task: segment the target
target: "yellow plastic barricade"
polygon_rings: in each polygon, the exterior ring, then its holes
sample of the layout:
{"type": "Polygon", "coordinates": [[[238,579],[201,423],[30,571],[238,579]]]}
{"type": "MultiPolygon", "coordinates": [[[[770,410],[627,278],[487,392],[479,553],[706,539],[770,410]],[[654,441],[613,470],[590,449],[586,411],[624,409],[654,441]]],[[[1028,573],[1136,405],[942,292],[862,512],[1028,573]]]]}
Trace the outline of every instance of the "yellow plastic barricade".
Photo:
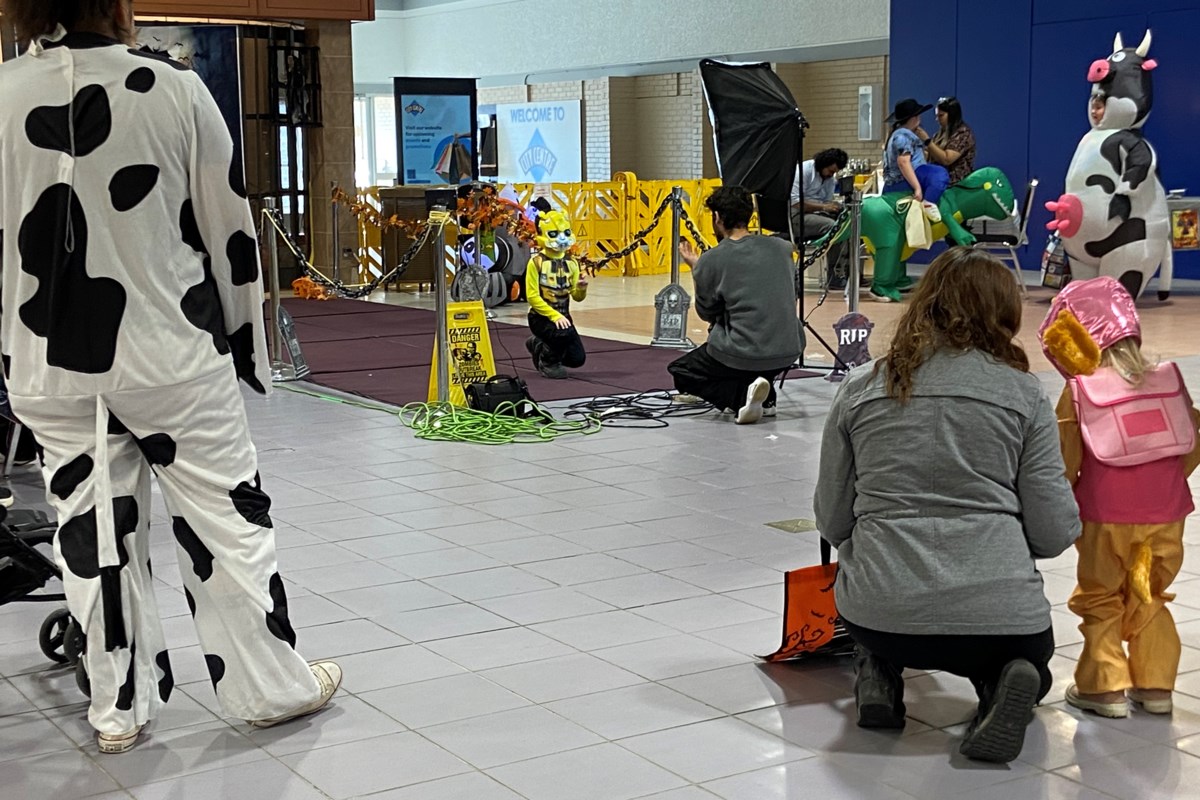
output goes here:
{"type": "MultiPolygon", "coordinates": [[[[651,224],[657,211],[674,186],[682,187],[687,215],[709,247],[716,242],[710,215],[703,202],[720,183],[720,179],[639,181],[633,172],[618,172],[611,181],[598,182],[537,184],[513,184],[520,203],[525,208],[536,196],[544,196],[555,207],[565,210],[573,221],[577,240],[585,256],[597,260],[623,249],[651,224]]],[[[671,213],[668,207],[641,244],[628,255],[610,264],[606,273],[629,276],[669,273],[671,257],[671,213]]],[[[360,220],[359,247],[361,279],[365,281],[382,273],[381,236],[373,226],[360,220]]],[[[378,188],[359,189],[360,200],[379,206],[378,188]]],[[[680,225],[684,238],[692,239],[686,225],[680,225]]],[[[448,247],[454,240],[448,236],[448,247]]]]}

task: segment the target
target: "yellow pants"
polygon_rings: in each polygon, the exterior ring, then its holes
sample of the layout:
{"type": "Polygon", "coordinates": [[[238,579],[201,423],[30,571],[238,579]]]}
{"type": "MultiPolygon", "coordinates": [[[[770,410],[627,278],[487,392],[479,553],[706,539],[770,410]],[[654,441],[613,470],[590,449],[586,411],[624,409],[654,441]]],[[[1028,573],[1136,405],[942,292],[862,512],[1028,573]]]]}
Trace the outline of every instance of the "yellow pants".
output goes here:
{"type": "Polygon", "coordinates": [[[1171,614],[1164,605],[1175,597],[1166,591],[1182,566],[1184,521],[1162,524],[1104,524],[1084,521],[1082,535],[1076,542],[1079,558],[1077,571],[1078,585],[1069,602],[1069,608],[1083,619],[1079,627],[1084,637],[1084,647],[1074,673],[1078,691],[1087,694],[1121,691],[1131,688],[1173,690],[1182,648],[1171,614]],[[1128,588],[1128,576],[1141,543],[1148,542],[1152,555],[1150,578],[1151,604],[1143,603],[1128,588]],[[1128,656],[1122,643],[1128,641],[1128,656]]]}

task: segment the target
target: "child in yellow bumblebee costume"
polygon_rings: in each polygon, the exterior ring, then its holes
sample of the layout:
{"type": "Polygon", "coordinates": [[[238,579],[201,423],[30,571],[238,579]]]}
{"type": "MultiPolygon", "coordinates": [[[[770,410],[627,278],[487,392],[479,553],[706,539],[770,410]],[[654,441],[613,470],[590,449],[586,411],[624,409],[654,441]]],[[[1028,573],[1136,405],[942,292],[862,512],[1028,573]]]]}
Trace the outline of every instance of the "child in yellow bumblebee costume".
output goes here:
{"type": "Polygon", "coordinates": [[[1046,355],[1068,380],[1057,407],[1063,459],[1080,509],[1083,533],[1078,540],[1077,586],[1068,603],[1071,610],[1080,617],[1084,646],[1065,700],[1071,705],[1109,718],[1126,718],[1131,700],[1149,713],[1168,714],[1173,710],[1172,696],[1182,648],[1167,602],[1175,598],[1167,590],[1182,565],[1184,520],[1194,509],[1187,478],[1200,462],[1199,413],[1194,409],[1177,367],[1169,361],[1150,365],[1140,351],[1141,327],[1132,297],[1114,278],[1103,277],[1072,283],[1057,296],[1039,332],[1046,355]]]}
{"type": "Polygon", "coordinates": [[[585,349],[570,315],[570,300],[581,301],[586,297],[588,282],[577,261],[568,255],[568,250],[575,242],[569,218],[562,211],[546,210],[543,205],[536,219],[538,251],[531,258],[526,271],[526,296],[530,306],[529,325],[532,335],[525,343],[535,367],[545,377],[558,379],[567,378],[566,368],[576,368],[583,365],[586,359],[585,349]]]}

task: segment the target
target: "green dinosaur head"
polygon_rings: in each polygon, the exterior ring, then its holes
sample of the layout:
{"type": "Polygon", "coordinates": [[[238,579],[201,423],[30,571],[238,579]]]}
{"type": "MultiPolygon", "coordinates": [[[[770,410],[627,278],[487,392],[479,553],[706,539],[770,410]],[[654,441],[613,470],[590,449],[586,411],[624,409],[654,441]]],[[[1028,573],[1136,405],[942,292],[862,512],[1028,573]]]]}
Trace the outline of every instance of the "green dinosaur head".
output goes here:
{"type": "Polygon", "coordinates": [[[944,206],[949,199],[952,210],[961,213],[961,219],[984,217],[1000,220],[1014,216],[1017,212],[1012,184],[1002,171],[993,167],[984,167],[973,172],[961,181],[947,189],[939,206],[944,206]]]}

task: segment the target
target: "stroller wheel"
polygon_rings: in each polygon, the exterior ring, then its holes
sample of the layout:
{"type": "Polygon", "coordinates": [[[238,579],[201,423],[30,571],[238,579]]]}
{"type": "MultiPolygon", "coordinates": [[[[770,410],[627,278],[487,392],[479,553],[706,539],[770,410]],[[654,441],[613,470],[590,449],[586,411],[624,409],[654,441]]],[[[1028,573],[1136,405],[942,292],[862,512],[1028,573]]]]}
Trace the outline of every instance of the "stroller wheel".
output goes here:
{"type": "Polygon", "coordinates": [[[39,631],[38,639],[39,647],[46,657],[57,663],[67,663],[72,660],[65,652],[65,645],[68,631],[73,623],[68,610],[64,608],[55,610],[44,620],[39,631]]]}
{"type": "Polygon", "coordinates": [[[75,675],[77,686],[84,695],[90,698],[90,681],[86,669],[85,663],[83,659],[79,659],[75,665],[75,675]]]}
{"type": "Polygon", "coordinates": [[[63,643],[63,652],[68,662],[73,664],[78,662],[83,651],[86,639],[81,627],[73,617],[68,617],[63,643]]]}

